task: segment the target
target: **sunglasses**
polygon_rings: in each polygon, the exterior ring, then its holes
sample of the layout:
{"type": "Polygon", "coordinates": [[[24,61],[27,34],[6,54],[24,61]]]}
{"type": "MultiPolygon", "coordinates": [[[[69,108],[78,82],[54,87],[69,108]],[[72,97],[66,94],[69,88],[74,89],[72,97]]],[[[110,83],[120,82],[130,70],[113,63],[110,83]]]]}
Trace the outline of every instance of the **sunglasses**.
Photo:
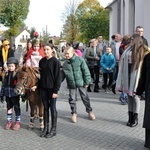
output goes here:
{"type": "Polygon", "coordinates": [[[5,46],[9,46],[11,44],[5,44],[5,46]]]}

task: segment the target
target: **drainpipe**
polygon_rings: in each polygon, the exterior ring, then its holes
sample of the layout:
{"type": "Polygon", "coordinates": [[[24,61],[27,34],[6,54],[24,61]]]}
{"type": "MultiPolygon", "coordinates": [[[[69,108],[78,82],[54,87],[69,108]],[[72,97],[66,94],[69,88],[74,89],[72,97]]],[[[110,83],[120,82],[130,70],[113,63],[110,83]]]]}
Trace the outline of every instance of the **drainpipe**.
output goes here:
{"type": "Polygon", "coordinates": [[[121,0],[117,0],[117,32],[120,33],[121,33],[121,0]]]}

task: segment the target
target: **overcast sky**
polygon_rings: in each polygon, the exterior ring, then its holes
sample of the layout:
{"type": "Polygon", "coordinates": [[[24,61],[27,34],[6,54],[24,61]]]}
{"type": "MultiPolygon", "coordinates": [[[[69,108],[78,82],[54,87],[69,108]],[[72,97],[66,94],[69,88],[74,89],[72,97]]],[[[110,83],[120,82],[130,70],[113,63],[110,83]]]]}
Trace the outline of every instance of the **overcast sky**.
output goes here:
{"type": "MultiPolygon", "coordinates": [[[[31,0],[30,2],[29,13],[26,20],[25,21],[26,25],[30,28],[29,29],[32,27],[35,27],[38,32],[40,32],[43,30],[41,29],[46,29],[46,25],[47,25],[48,31],[50,34],[52,36],[57,35],[55,36],[60,36],[60,31],[61,33],[63,23],[62,20],[62,13],[66,10],[64,10],[66,5],[69,0],[31,0]]],[[[106,7],[108,3],[112,2],[114,0],[99,0],[100,4],[104,7],[106,7]]]]}

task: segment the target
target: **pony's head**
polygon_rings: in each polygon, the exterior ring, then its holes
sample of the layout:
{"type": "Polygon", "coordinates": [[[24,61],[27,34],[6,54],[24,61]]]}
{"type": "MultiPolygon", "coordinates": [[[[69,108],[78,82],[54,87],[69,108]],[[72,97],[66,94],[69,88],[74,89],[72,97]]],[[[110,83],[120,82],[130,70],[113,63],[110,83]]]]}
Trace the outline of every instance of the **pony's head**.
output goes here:
{"type": "Polygon", "coordinates": [[[18,67],[17,74],[17,81],[15,91],[18,95],[25,95],[27,90],[31,90],[32,87],[36,85],[37,87],[38,82],[39,77],[40,79],[40,75],[39,68],[31,67],[24,66],[19,68],[18,67]]]}

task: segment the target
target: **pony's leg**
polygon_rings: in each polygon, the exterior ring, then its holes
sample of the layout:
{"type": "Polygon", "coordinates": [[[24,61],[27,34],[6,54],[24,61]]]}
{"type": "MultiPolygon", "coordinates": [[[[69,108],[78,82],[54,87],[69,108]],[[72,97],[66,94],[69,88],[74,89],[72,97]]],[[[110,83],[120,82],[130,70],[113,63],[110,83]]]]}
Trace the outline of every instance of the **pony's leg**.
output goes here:
{"type": "Polygon", "coordinates": [[[34,108],[34,117],[38,119],[39,117],[39,106],[36,105],[34,108]]]}
{"type": "Polygon", "coordinates": [[[30,120],[29,127],[31,130],[34,126],[34,105],[29,102],[31,111],[30,112],[30,120]]]}
{"type": "Polygon", "coordinates": [[[43,117],[39,117],[40,126],[40,130],[43,131],[44,127],[44,122],[43,117]]]}
{"type": "Polygon", "coordinates": [[[44,127],[44,123],[43,116],[44,108],[42,102],[39,106],[39,118],[40,126],[40,130],[43,131],[44,127]]]}
{"type": "Polygon", "coordinates": [[[34,128],[34,117],[30,117],[30,121],[29,126],[30,129],[34,128]]]}

